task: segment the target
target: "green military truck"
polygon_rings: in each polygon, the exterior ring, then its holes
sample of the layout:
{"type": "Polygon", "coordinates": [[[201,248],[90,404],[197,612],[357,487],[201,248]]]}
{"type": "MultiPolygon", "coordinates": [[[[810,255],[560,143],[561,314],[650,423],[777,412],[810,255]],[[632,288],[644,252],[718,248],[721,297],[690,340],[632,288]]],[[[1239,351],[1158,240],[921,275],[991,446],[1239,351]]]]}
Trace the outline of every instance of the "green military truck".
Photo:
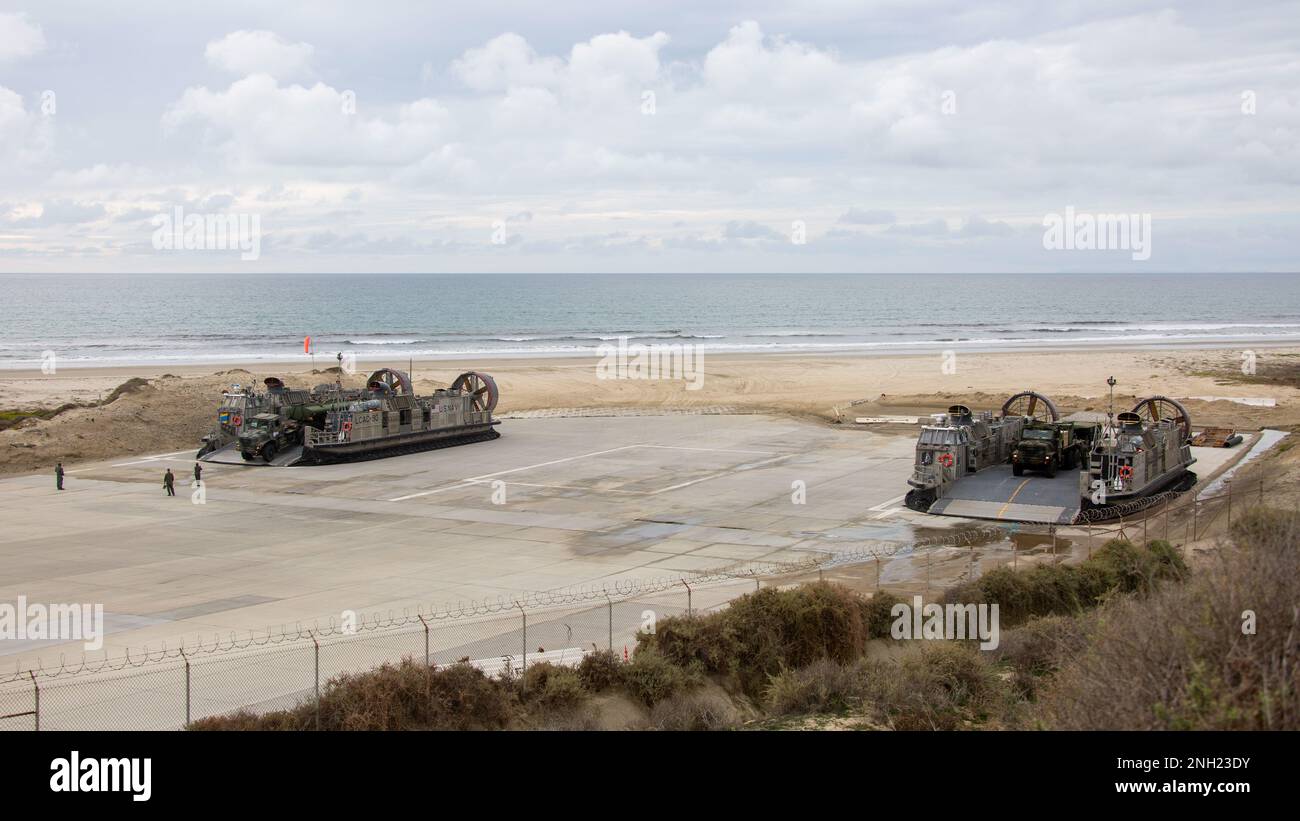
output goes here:
{"type": "Polygon", "coordinates": [[[283,418],[273,413],[259,413],[247,421],[239,437],[239,447],[242,458],[246,461],[262,460],[267,463],[271,462],[277,454],[295,445],[301,444],[303,433],[301,424],[295,420],[283,418]]]}
{"type": "Polygon", "coordinates": [[[1085,463],[1098,429],[1098,425],[1070,422],[1042,422],[1026,425],[1011,455],[1012,473],[1016,476],[1022,476],[1025,470],[1038,471],[1049,477],[1055,477],[1059,469],[1069,470],[1079,467],[1085,463]]]}

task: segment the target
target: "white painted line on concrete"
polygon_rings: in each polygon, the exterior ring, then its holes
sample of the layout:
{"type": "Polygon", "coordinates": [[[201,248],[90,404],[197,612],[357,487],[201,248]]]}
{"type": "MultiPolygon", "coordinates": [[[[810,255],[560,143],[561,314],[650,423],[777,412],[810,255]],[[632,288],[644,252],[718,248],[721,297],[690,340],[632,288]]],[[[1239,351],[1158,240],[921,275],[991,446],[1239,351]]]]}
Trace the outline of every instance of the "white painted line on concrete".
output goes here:
{"type": "Polygon", "coordinates": [[[165,454],[144,457],[138,460],[129,462],[112,464],[111,467],[116,467],[131,466],[155,461],[164,460],[184,454],[194,453],[193,449],[165,454]]]}
{"type": "Polygon", "coordinates": [[[875,520],[883,519],[901,511],[906,509],[895,507],[886,510],[872,517],[875,520]]]}
{"type": "Polygon", "coordinates": [[[668,446],[647,444],[630,447],[639,447],[680,450],[708,452],[735,453],[741,453],[763,455],[769,455],[775,453],[771,451],[744,450],[734,449],[704,448],[677,446],[668,446]]]}
{"type": "MultiPolygon", "coordinates": [[[[654,491],[649,495],[654,495],[683,488],[706,481],[739,472],[740,468],[734,468],[707,476],[674,485],[654,491]]],[[[740,467],[748,469],[757,467],[774,462],[790,458],[796,454],[785,454],[740,467]]]]}
{"type": "Polygon", "coordinates": [[[489,478],[572,461],[626,450],[632,448],[639,447],[639,445],[628,445],[616,448],[572,456],[517,468],[504,470],[469,478],[462,480],[456,485],[443,487],[389,499],[387,501],[397,502],[442,492],[468,486],[489,478]]]}
{"type": "MultiPolygon", "coordinates": [[[[576,490],[588,492],[617,493],[632,495],[651,495],[647,491],[633,491],[609,488],[603,488],[599,489],[581,486],[571,486],[550,484],[509,481],[502,483],[511,486],[516,486],[553,489],[576,490]]],[[[471,484],[484,484],[484,480],[474,480],[471,484]]]]}
{"type": "MultiPolygon", "coordinates": [[[[504,475],[637,448],[648,448],[727,453],[738,453],[764,455],[774,453],[770,451],[763,451],[688,447],[645,444],[633,444],[610,449],[583,454],[467,478],[451,485],[389,499],[386,501],[397,502],[467,487],[481,483],[485,480],[504,475]]],[[[678,489],[733,473],[736,470],[732,469],[644,494],[651,495],[678,489]]],[[[754,467],[794,456],[796,454],[785,454],[753,464],[754,467]]],[[[552,487],[568,489],[581,489],[592,490],[589,488],[567,488],[563,486],[533,485],[539,487],[552,487]]],[[[637,491],[612,491],[637,495],[637,491]]],[[[511,482],[523,485],[528,483],[511,482]]]]}
{"type": "Polygon", "coordinates": [[[897,505],[897,503],[902,501],[906,498],[906,494],[903,494],[874,506],[867,509],[870,511],[876,512],[883,511],[887,508],[897,505]]]}

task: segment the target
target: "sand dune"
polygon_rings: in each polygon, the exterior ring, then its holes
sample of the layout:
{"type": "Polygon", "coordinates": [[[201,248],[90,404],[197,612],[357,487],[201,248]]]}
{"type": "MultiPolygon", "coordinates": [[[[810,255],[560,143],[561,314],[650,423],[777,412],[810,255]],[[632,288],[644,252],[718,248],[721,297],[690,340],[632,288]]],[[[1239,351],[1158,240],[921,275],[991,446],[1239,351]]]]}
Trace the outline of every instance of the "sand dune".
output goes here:
{"type": "MultiPolygon", "coordinates": [[[[691,391],[683,380],[599,379],[595,358],[415,362],[415,377],[420,393],[443,386],[464,370],[479,369],[493,374],[501,388],[500,413],[559,408],[728,408],[790,415],[825,424],[849,424],[860,415],[936,412],[959,400],[978,408],[996,408],[1009,393],[1031,388],[1052,396],[1066,410],[1105,409],[1106,377],[1116,376],[1118,404],[1129,405],[1135,396],[1270,398],[1276,407],[1256,407],[1225,401],[1186,401],[1196,423],[1251,428],[1300,424],[1300,390],[1289,374],[1300,362],[1300,348],[1258,351],[1258,372],[1288,375],[1272,382],[1240,376],[1240,352],[1229,350],[1160,350],[1136,351],[960,353],[949,374],[940,355],[891,357],[844,355],[706,355],[701,388],[691,391]]],[[[201,365],[60,370],[55,374],[13,371],[0,375],[0,410],[54,409],[69,403],[94,405],[130,378],[145,378],[149,383],[105,405],[69,409],[48,420],[28,419],[0,433],[0,474],[49,469],[54,464],[193,448],[210,427],[221,390],[236,382],[248,385],[274,373],[293,385],[308,387],[335,377],[303,367],[201,365]]],[[[363,363],[344,383],[361,384],[373,363],[363,363]]]]}

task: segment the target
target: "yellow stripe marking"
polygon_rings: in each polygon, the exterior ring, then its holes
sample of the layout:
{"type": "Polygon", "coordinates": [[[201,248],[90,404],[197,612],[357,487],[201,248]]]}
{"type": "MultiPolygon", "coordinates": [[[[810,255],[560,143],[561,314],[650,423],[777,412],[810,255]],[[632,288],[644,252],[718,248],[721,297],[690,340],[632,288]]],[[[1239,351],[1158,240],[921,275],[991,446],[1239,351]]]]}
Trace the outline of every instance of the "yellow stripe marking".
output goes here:
{"type": "Polygon", "coordinates": [[[1031,479],[1024,479],[1021,483],[1015,490],[1007,501],[999,510],[996,516],[997,519],[1001,519],[1004,513],[1020,492],[1031,479]]]}

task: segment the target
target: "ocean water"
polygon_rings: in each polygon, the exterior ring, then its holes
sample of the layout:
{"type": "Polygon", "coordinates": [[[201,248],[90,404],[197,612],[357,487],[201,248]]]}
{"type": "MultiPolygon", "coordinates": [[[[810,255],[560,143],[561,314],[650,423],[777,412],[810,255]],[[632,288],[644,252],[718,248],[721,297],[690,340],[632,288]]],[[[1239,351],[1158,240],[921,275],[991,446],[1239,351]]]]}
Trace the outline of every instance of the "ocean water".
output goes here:
{"type": "Polygon", "coordinates": [[[43,351],[54,351],[60,367],[154,363],[307,362],[302,339],[310,334],[320,365],[337,352],[352,352],[359,361],[401,362],[411,358],[479,358],[594,354],[598,346],[624,336],[638,342],[691,343],[711,352],[894,352],[1130,345],[1237,345],[1300,344],[1300,276],[1283,274],[1015,275],[584,275],[450,275],[326,274],[138,275],[0,275],[0,369],[39,367],[43,351]]]}

